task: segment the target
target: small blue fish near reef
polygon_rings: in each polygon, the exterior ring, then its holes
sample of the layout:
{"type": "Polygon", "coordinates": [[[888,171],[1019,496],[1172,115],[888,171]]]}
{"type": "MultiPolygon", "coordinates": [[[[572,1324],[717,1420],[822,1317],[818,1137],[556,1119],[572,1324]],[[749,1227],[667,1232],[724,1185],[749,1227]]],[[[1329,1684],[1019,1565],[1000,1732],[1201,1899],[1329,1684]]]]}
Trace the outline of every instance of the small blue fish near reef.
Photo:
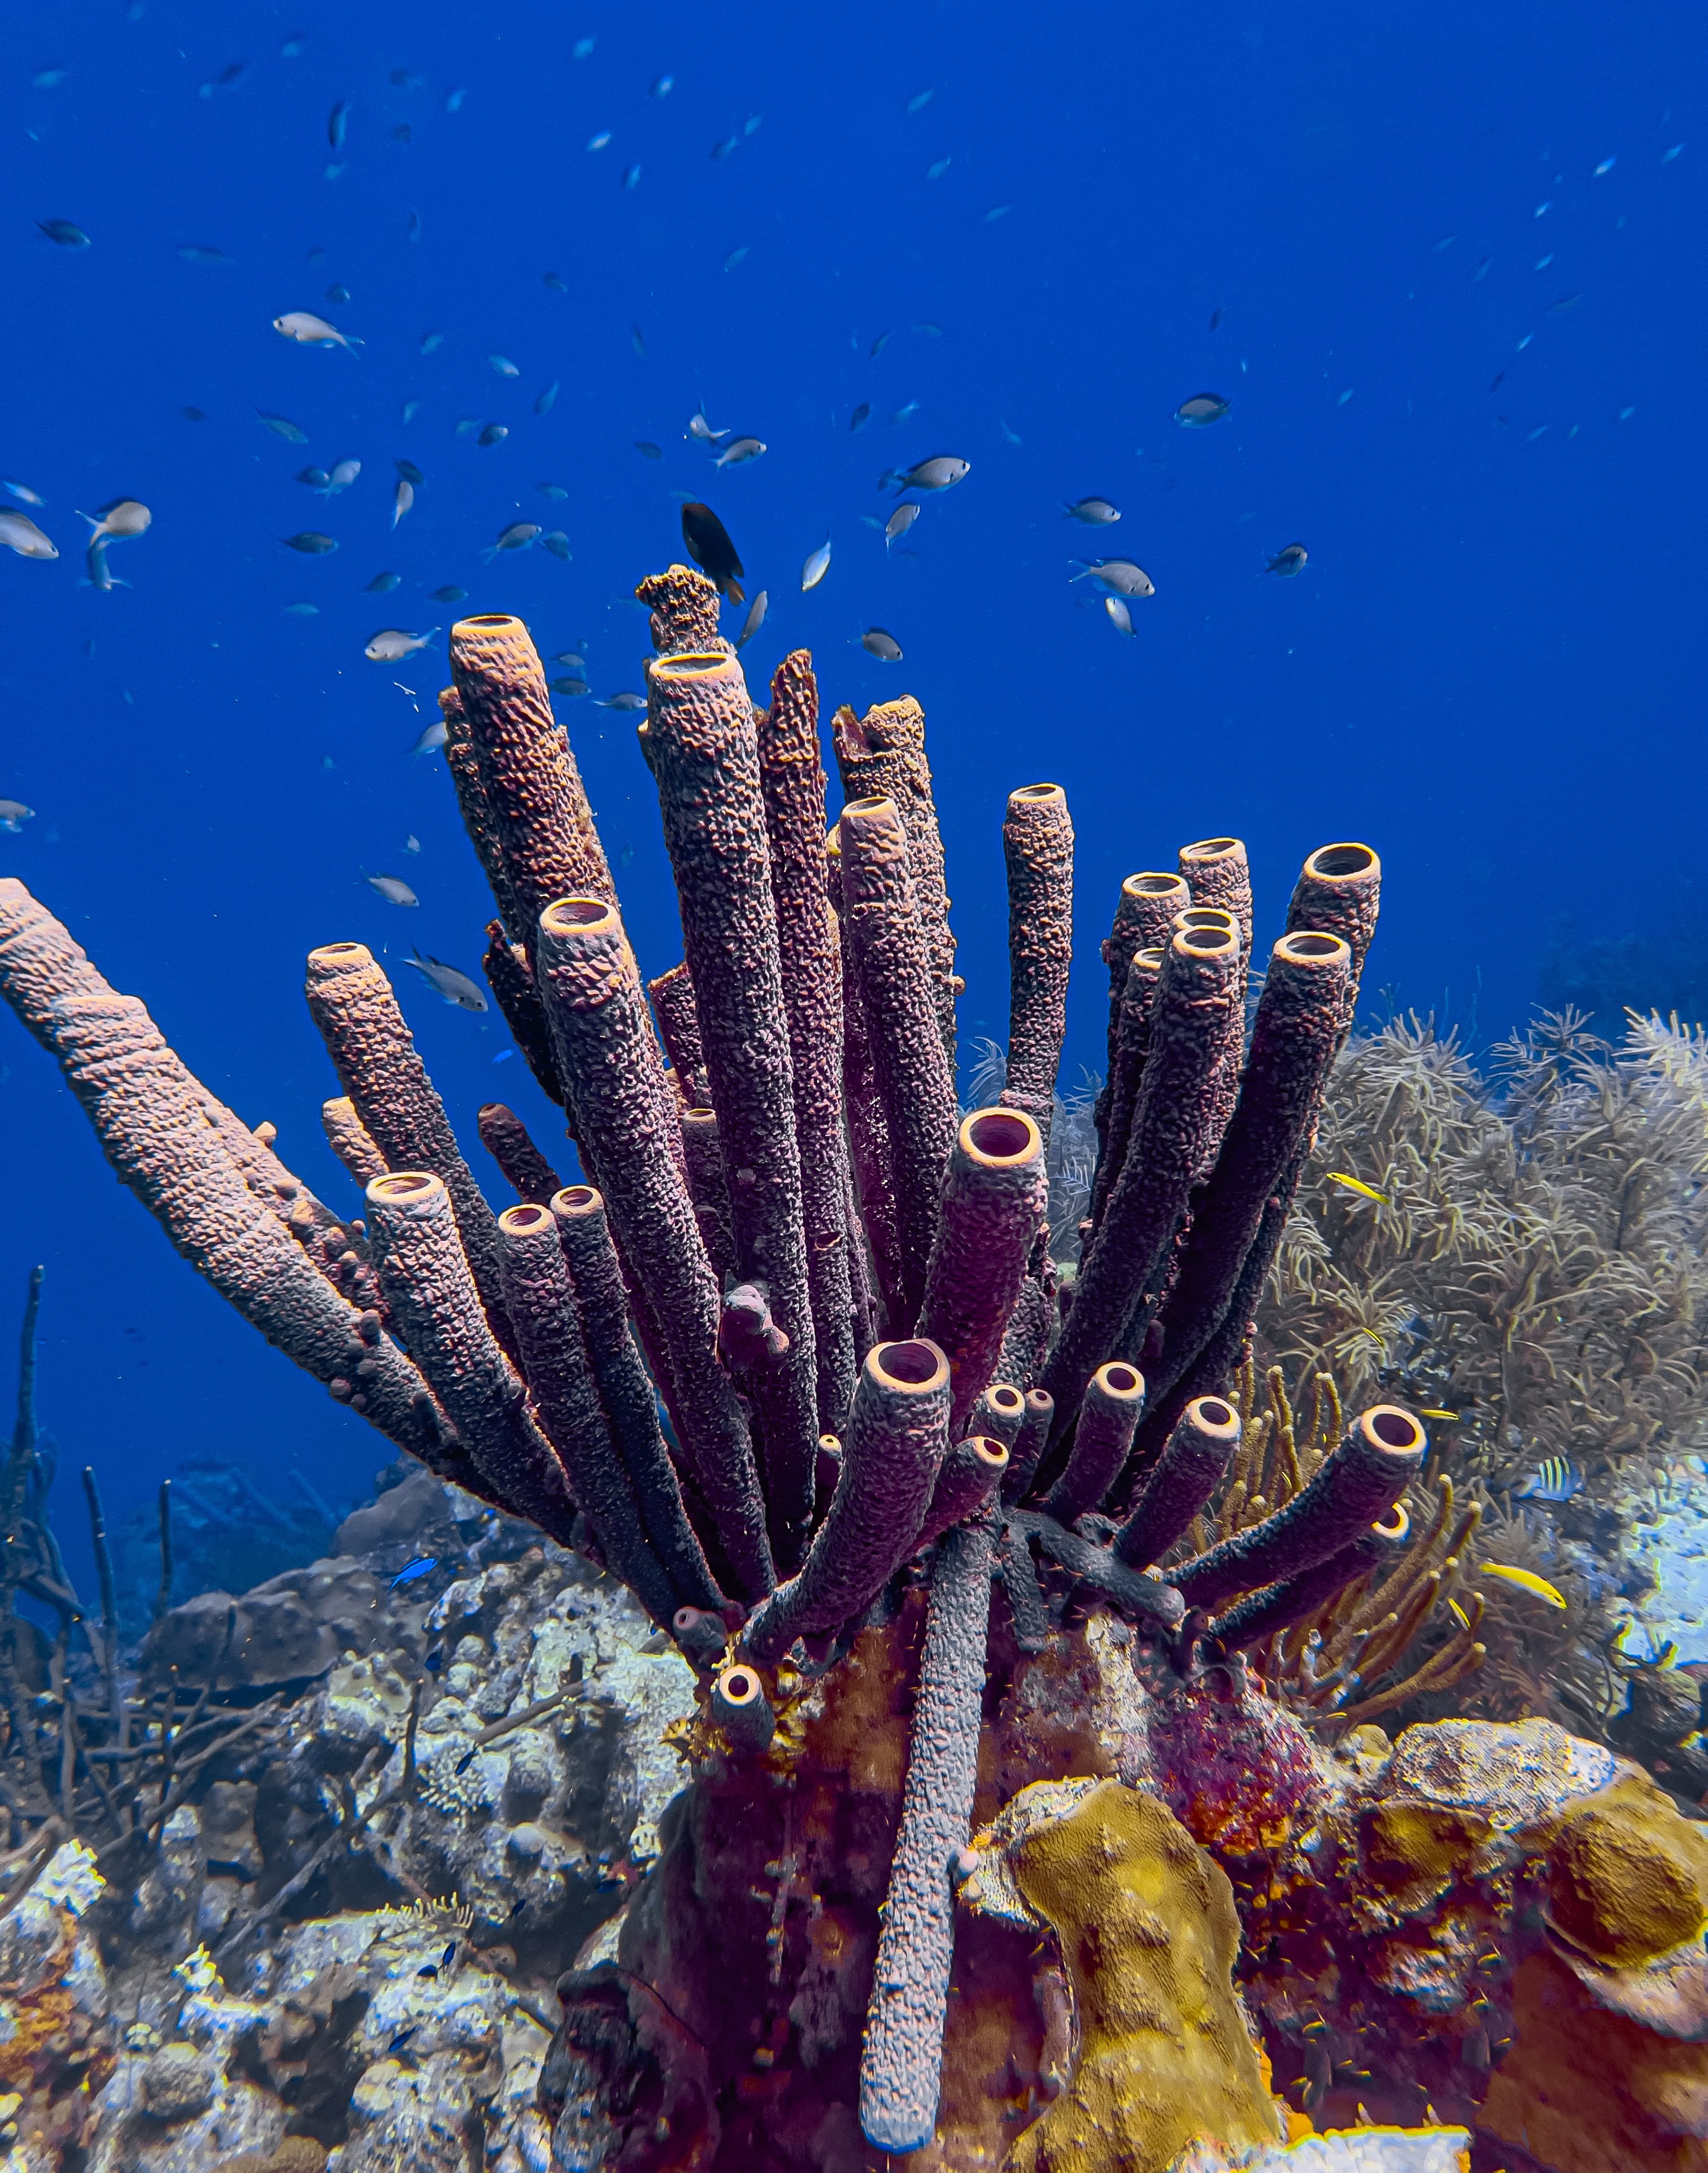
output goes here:
{"type": "Polygon", "coordinates": [[[394,1590],[406,1584],[415,1582],[432,1571],[437,1566],[438,1557],[423,1556],[415,1558],[405,1566],[391,1582],[390,1588],[394,1590]]]}
{"type": "Polygon", "coordinates": [[[1581,1471],[1568,1459],[1558,1456],[1547,1458],[1513,1491],[1514,1499],[1527,1499],[1560,1503],[1570,1501],[1583,1489],[1585,1482],[1581,1471]]]}

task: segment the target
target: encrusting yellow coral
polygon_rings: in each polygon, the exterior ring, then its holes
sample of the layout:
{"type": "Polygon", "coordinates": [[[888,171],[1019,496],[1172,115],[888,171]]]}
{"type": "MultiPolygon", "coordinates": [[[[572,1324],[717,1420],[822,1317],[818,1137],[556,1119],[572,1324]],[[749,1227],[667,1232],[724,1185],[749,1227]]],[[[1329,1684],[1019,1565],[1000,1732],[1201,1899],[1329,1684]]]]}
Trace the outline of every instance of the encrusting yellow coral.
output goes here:
{"type": "Polygon", "coordinates": [[[1015,1876],[1026,1902],[1055,1929],[1071,1976],[1080,2038],[1080,2053],[1069,2089],[1016,2143],[1008,2162],[1012,2173],[1160,2173],[1183,2148],[1200,2137],[1235,2148],[1277,2140],[1278,2121],[1231,1981],[1241,1933],[1228,1879],[1161,1802],[1118,1782],[1103,1782],[1064,1816],[1032,1831],[1016,1850],[1015,1876]]]}
{"type": "Polygon", "coordinates": [[[1630,1968],[1699,1938],[1708,1921],[1708,1841],[1700,1827],[1681,1817],[1671,1798],[1644,1775],[1624,1774],[1613,1786],[1573,1808],[1549,1845],[1549,1927],[1564,1945],[1603,1967],[1630,1968]]]}

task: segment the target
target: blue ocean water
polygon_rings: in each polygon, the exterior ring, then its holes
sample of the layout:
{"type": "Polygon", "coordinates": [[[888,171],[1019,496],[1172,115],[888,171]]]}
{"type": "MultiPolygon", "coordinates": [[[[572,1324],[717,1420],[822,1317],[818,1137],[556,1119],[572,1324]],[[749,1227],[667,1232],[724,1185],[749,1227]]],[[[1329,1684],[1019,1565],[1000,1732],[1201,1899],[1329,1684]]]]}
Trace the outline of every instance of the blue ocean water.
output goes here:
{"type": "MultiPolygon", "coordinates": [[[[793,645],[813,650],[827,706],[913,692],[925,703],[962,953],[964,1039],[1004,1033],[1006,982],[999,821],[1009,788],[1044,776],[1066,786],[1078,831],[1080,958],[1064,1077],[1099,1060],[1106,981],[1096,952],[1122,875],[1220,831],[1245,837],[1270,930],[1305,851],[1340,836],[1374,843],[1388,876],[1371,999],[1435,1010],[1485,1040],[1525,1014],[1555,929],[1708,944],[1693,871],[1705,768],[1700,743],[1702,35],[1695,11],[1269,5],[1206,15],[1154,8],[638,13],[604,5],[275,9],[105,0],[35,8],[6,42],[0,116],[8,148],[0,472],[35,493],[55,562],[0,553],[0,794],[35,810],[0,854],[218,1090],[331,1200],[349,1195],[317,1123],[332,1077],[299,995],[304,951],[341,936],[477,969],[488,902],[439,760],[411,754],[446,677],[443,628],[468,611],[519,612],[546,653],[583,655],[592,695],[563,705],[647,970],[679,956],[672,887],[632,719],[594,701],[638,686],[647,636],[633,583],[680,553],[679,498],[714,505],[771,612],[745,655],[755,687],[793,645]],[[888,553],[882,473],[940,452],[973,464],[888,553]],[[110,547],[110,590],[84,585],[82,509],[130,496],[152,509],[147,535],[110,547]],[[1156,584],[1123,638],[1072,559],[1131,557],[1156,584]],[[719,472],[686,427],[702,402],[714,427],[764,440],[762,458],[719,472]],[[429,649],[391,665],[364,658],[377,630],[441,628],[429,649]],[[572,557],[488,549],[520,520],[563,531],[572,557]],[[291,344],[272,320],[318,311],[359,347],[291,344]],[[329,499],[294,479],[346,458],[361,475],[329,499]],[[1178,428],[1179,404],[1206,391],[1231,403],[1211,428],[1178,428]],[[1060,508],[1095,493],[1121,508],[1118,526],[1084,527],[1060,508]],[[404,876],[419,908],[385,904],[364,874],[404,876]],[[425,478],[394,530],[395,461],[425,478]],[[1264,570],[1295,540],[1310,553],[1296,580],[1264,570]],[[802,594],[802,563],[829,538],[829,574],[802,594]],[[859,644],[876,624],[904,651],[886,665],[859,644]],[[309,557],[281,540],[309,530],[339,547],[309,557]]],[[[110,1176],[54,1065],[0,1021],[0,1326],[44,1259],[42,1417],[121,1517],[186,1455],[223,1456],[353,1498],[386,1452],[203,1286],[110,1176]]],[[[496,1020],[446,1009],[423,987],[404,994],[430,1068],[471,1149],[474,1107],[502,1096],[549,1135],[547,1114],[496,1020]]],[[[73,1573],[89,1582],[74,1518],[61,1508],[73,1573]]]]}

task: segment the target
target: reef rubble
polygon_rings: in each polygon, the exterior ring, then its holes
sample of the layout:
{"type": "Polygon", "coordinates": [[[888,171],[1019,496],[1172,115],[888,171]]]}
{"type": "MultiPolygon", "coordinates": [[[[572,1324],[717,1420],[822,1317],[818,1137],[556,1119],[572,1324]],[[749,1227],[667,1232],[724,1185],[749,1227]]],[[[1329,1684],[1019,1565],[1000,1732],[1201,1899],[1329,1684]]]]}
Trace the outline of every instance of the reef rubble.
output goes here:
{"type": "MultiPolygon", "coordinates": [[[[1432,1720],[1388,1736],[1353,1698],[1450,1594],[1475,1517],[1428,1482],[1423,1410],[1405,1399],[1254,1411],[1253,1341],[1351,1026],[1380,897],[1377,854],[1342,842],[1307,855],[1278,939],[1258,952],[1244,846],[1210,838],[1123,885],[1107,941],[1109,1068],[1076,1246],[1051,1219],[1048,1174],[1071,947],[1073,826],[1058,787],[1012,791],[1003,826],[1012,965],[1007,1071],[997,1100],[965,1113],[955,1100],[955,946],[922,711],[909,698],[835,716],[829,737],[848,801],[829,835],[811,659],[789,657],[756,710],[706,580],[680,565],[640,585],[655,639],[640,748],[658,786],[686,957],[644,982],[574,759],[525,628],[498,614],[453,629],[445,758],[497,904],[486,964],[495,1000],[568,1137],[548,1156],[491,1107],[477,1130],[520,1200],[495,1213],[466,1160],[379,962],[352,942],[310,953],[306,995],[341,1088],[322,1115],[365,1211],[336,1211],[197,1080],[20,883],[0,882],[0,991],[63,1070],[114,1166],[194,1265],[280,1348],[423,1467],[414,1498],[461,1531],[474,1503],[524,1541],[418,1599],[340,1556],[159,1614],[149,1642],[232,1696],[267,1742],[135,1792],[78,1893],[57,1899],[43,1723],[10,1696],[17,1873],[0,1915],[43,2023],[10,2040],[19,2153],[48,2165],[309,2165],[663,2173],[845,2173],[901,2160],[921,2173],[1206,2173],[1215,2165],[1429,2170],[1501,2149],[1511,2173],[1708,2168],[1708,1841],[1639,1766],[1549,1721],[1432,1720]],[[128,1909],[121,1938],[154,1955],[148,1994],[124,2028],[89,1972],[128,1909]]],[[[117,1687],[105,1723],[61,1731],[60,1817],[130,1724],[117,1687]]],[[[1480,1598],[1415,1681],[1445,1690],[1483,1659],[1480,1598]]],[[[154,1751],[171,1745],[178,1682],[167,1659],[154,1751]]],[[[381,1496],[368,1546],[396,1538],[381,1496]]]]}

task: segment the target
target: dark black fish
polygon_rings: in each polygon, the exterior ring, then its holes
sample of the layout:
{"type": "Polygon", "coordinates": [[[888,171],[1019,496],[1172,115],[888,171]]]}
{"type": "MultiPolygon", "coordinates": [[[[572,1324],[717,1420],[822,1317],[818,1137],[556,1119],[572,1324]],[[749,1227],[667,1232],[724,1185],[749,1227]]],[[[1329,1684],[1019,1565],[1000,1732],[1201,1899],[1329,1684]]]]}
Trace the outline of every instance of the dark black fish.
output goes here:
{"type": "Polygon", "coordinates": [[[1209,322],[1209,330],[1213,332],[1219,329],[1224,317],[1224,310],[1218,307],[1212,311],[1209,322]]]}
{"type": "Polygon", "coordinates": [[[856,432],[861,429],[870,418],[871,409],[870,402],[862,402],[853,411],[850,418],[849,429],[851,432],[856,432]]]}
{"type": "Polygon", "coordinates": [[[697,501],[687,501],[682,508],[682,526],[685,546],[697,565],[711,579],[724,597],[738,603],[746,601],[739,578],[745,571],[724,525],[709,506],[697,501]]]}
{"type": "Polygon", "coordinates": [[[465,1772],[473,1762],[477,1754],[474,1750],[470,1750],[458,1762],[453,1770],[455,1776],[460,1776],[465,1772]]]}
{"type": "Polygon", "coordinates": [[[523,1896],[516,1901],[510,1911],[509,1921],[513,1921],[522,1914],[528,1906],[527,1896],[523,1896]]]}
{"type": "Polygon", "coordinates": [[[456,1943],[454,1939],[447,1944],[444,1950],[440,1964],[441,1967],[449,1968],[455,1960],[457,1949],[456,1943]]]}
{"type": "Polygon", "coordinates": [[[422,1965],[416,1972],[418,1978],[429,1980],[436,1979],[439,1972],[436,1965],[422,1965]]]}
{"type": "Polygon", "coordinates": [[[1308,557],[1307,549],[1301,542],[1294,542],[1282,547],[1268,563],[1267,570],[1285,578],[1295,577],[1303,570],[1308,557]]]}
{"type": "Polygon", "coordinates": [[[405,2046],[418,2029],[419,2025],[411,2025],[396,2033],[387,2046],[388,2054],[394,2055],[405,2046]]]}
{"type": "Polygon", "coordinates": [[[401,477],[418,488],[424,484],[425,477],[414,461],[403,458],[396,458],[394,461],[395,467],[401,477]]]}
{"type": "Polygon", "coordinates": [[[426,1655],[424,1663],[428,1673],[436,1678],[444,1663],[444,1649],[442,1644],[433,1647],[426,1655]]]}

